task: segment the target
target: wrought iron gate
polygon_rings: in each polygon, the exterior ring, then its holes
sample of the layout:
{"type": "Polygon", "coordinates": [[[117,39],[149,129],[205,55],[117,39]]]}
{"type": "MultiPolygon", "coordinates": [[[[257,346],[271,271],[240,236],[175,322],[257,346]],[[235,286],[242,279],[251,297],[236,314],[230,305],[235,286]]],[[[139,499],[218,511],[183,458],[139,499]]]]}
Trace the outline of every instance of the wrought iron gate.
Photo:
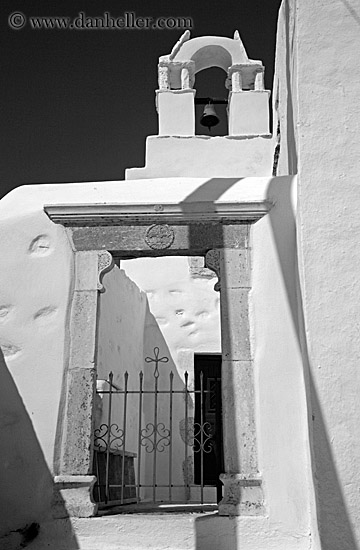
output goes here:
{"type": "Polygon", "coordinates": [[[189,382],[189,374],[185,371],[183,380],[178,377],[175,386],[173,370],[167,375],[163,372],[160,380],[159,365],[169,361],[168,357],[160,357],[160,348],[154,347],[154,357],[146,357],[145,362],[155,365],[153,373],[139,371],[138,381],[131,381],[127,371],[123,376],[123,386],[114,383],[114,377],[111,371],[102,388],[98,388],[97,394],[107,401],[106,422],[102,422],[94,431],[94,473],[97,477],[94,493],[96,501],[104,505],[125,504],[131,502],[149,501],[154,502],[193,502],[204,503],[204,497],[207,487],[217,488],[218,497],[220,482],[204,483],[204,457],[208,456],[210,460],[217,460],[219,453],[215,448],[221,432],[221,426],[215,426],[206,421],[204,414],[206,403],[219,403],[220,384],[204,387],[204,375],[201,371],[197,387],[189,382]],[[194,474],[194,457],[196,453],[197,474],[194,474]],[[121,403],[114,406],[114,399],[120,399],[121,403]],[[195,404],[198,410],[195,416],[195,404]]]}

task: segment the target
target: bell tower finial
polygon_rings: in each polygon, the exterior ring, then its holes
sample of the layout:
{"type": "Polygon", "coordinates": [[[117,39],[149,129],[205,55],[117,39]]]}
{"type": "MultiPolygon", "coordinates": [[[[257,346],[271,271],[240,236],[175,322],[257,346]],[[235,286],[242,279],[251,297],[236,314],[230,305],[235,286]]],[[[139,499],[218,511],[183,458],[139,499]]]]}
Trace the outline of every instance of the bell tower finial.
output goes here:
{"type": "Polygon", "coordinates": [[[169,56],[169,61],[171,61],[173,59],[180,49],[184,42],[188,41],[190,38],[190,31],[188,30],[187,29],[176,43],[173,48],[169,56]]]}

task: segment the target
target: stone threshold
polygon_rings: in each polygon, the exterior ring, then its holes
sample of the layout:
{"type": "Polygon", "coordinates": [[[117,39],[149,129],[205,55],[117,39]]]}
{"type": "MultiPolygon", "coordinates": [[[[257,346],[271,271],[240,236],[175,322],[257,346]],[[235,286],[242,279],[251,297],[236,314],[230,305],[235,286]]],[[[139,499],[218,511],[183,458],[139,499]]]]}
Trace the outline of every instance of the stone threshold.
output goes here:
{"type": "Polygon", "coordinates": [[[98,517],[127,514],[135,514],[139,515],[146,514],[160,515],[167,514],[206,514],[218,512],[218,505],[213,503],[209,504],[183,503],[164,503],[142,502],[143,503],[136,504],[118,505],[105,508],[99,509],[97,515],[98,517]]]}

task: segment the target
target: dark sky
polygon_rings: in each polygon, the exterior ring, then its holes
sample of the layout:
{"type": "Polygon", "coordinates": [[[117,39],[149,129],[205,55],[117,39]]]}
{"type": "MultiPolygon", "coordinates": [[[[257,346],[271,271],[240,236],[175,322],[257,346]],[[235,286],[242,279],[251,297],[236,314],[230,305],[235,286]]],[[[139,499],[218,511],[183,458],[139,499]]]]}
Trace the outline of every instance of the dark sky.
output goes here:
{"type": "MultiPolygon", "coordinates": [[[[157,133],[157,117],[154,104],[154,91],[157,87],[157,57],[169,53],[183,31],[178,29],[168,30],[136,29],[102,30],[32,30],[28,22],[21,30],[12,30],[8,25],[8,16],[14,12],[21,12],[26,16],[63,16],[76,17],[81,10],[88,16],[102,16],[106,10],[114,17],[122,16],[126,12],[135,12],[137,16],[182,16],[191,17],[193,21],[192,37],[204,35],[232,36],[235,29],[239,30],[249,57],[262,60],[266,68],[266,87],[271,89],[272,83],[277,14],[281,0],[241,0],[196,2],[188,0],[173,4],[163,0],[124,3],[112,0],[100,1],[60,1],[2,0],[1,5],[1,159],[0,176],[2,196],[13,188],[26,183],[64,182],[124,179],[124,168],[144,165],[145,136],[157,133]]],[[[208,81],[204,72],[197,80],[198,92],[201,96],[216,93],[218,89],[207,90],[208,81]]],[[[222,86],[223,79],[214,68],[213,75],[222,86]]]]}

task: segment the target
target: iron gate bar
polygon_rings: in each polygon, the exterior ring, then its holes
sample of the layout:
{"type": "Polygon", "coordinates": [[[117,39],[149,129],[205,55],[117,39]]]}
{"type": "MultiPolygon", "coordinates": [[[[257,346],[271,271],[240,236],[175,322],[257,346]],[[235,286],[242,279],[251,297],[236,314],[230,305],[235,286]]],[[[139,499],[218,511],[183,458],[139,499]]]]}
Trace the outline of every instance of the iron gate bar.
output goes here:
{"type": "Polygon", "coordinates": [[[185,375],[185,464],[185,472],[186,494],[186,500],[189,501],[190,499],[189,477],[188,458],[188,373],[186,370],[185,375]]]}
{"type": "Polygon", "coordinates": [[[105,503],[109,502],[109,480],[110,460],[110,456],[111,434],[111,416],[112,404],[113,372],[109,372],[109,380],[110,386],[109,395],[108,418],[108,431],[107,435],[106,464],[106,470],[105,491],[105,503]]]}
{"type": "Polygon", "coordinates": [[[127,404],[127,394],[128,376],[128,372],[126,371],[124,375],[125,388],[124,391],[124,399],[123,422],[123,435],[122,458],[122,477],[121,498],[122,503],[124,500],[124,490],[125,468],[125,453],[126,431],[126,426],[127,404]]]}
{"type": "Polygon", "coordinates": [[[168,363],[168,357],[165,356],[159,359],[159,347],[154,347],[154,358],[149,357],[145,357],[145,362],[150,363],[155,363],[154,378],[154,389],[155,393],[154,406],[154,424],[153,422],[154,430],[154,448],[153,471],[153,501],[156,502],[156,475],[157,473],[156,468],[157,460],[156,462],[157,454],[157,441],[158,429],[157,416],[158,394],[158,383],[159,373],[158,366],[160,362],[168,363]]]}
{"type": "Polygon", "coordinates": [[[173,394],[173,378],[174,376],[173,371],[170,371],[170,390],[169,423],[169,428],[170,432],[169,437],[170,437],[169,446],[169,502],[172,502],[172,432],[172,416],[173,394]]]}
{"type": "Polygon", "coordinates": [[[137,476],[138,482],[137,487],[137,498],[140,502],[140,486],[141,464],[141,430],[142,408],[143,383],[143,374],[142,370],[139,374],[139,392],[140,390],[139,397],[139,418],[138,441],[138,453],[137,476]]]}
{"type": "Polygon", "coordinates": [[[203,453],[204,449],[203,432],[203,428],[204,424],[203,419],[203,371],[201,371],[200,374],[200,412],[201,418],[200,422],[201,426],[200,433],[200,449],[201,471],[201,504],[203,504],[203,453]]]}
{"type": "Polygon", "coordinates": [[[155,374],[155,388],[154,411],[154,448],[153,471],[153,500],[155,503],[156,499],[156,461],[157,455],[156,451],[157,441],[157,404],[158,392],[157,394],[158,388],[158,378],[155,374]]]}
{"type": "MultiPolygon", "coordinates": [[[[109,373],[108,383],[109,389],[96,390],[98,394],[109,395],[108,425],[103,424],[95,432],[94,447],[98,447],[99,452],[103,452],[102,446],[106,444],[105,501],[105,505],[111,501],[110,494],[110,488],[121,488],[121,504],[125,501],[125,488],[135,488],[136,500],[140,501],[140,488],[152,488],[153,501],[156,502],[157,488],[168,488],[168,499],[172,503],[172,488],[185,488],[186,503],[190,501],[190,488],[199,488],[199,485],[190,481],[188,446],[192,447],[193,453],[200,452],[200,501],[204,503],[204,452],[210,453],[213,448],[213,434],[205,426],[211,427],[207,421],[204,425],[204,396],[211,393],[211,389],[204,389],[204,372],[200,371],[200,389],[189,389],[188,372],[184,373],[184,388],[180,390],[173,389],[173,370],[169,374],[169,390],[159,390],[158,384],[159,374],[158,363],[168,363],[168,357],[159,357],[159,347],[154,347],[154,358],[146,357],[144,362],[155,363],[154,378],[154,388],[150,390],[144,390],[144,373],[140,370],[139,377],[139,390],[128,390],[128,372],[124,372],[124,390],[113,383],[113,372],[109,373]],[[173,437],[173,397],[176,393],[184,395],[185,407],[185,440],[184,484],[174,484],[172,479],[173,437]],[[125,476],[125,458],[129,455],[126,451],[128,394],[139,394],[138,408],[139,414],[138,428],[137,481],[126,483],[125,476]],[[157,484],[157,452],[162,452],[165,447],[169,447],[168,474],[168,484],[157,484]],[[141,483],[141,462],[143,445],[147,453],[154,453],[153,462],[152,485],[141,483]],[[121,484],[110,483],[110,458],[111,450],[120,451],[122,459],[121,470],[121,484]],[[123,428],[121,431],[117,424],[112,424],[112,399],[115,394],[124,395],[123,410],[123,428]],[[169,394],[169,430],[162,422],[158,424],[158,394],[169,394]],[[153,423],[148,423],[142,429],[143,399],[144,394],[154,394],[153,423]],[[194,407],[196,395],[200,396],[200,424],[194,422],[191,431],[189,427],[189,394],[194,395],[194,407]],[[119,441],[112,450],[115,440],[119,441]],[[100,432],[106,428],[105,434],[100,432]],[[207,442],[209,447],[205,449],[207,442]]],[[[96,457],[95,465],[97,478],[100,479],[99,463],[96,457]]],[[[101,487],[100,482],[97,487],[99,502],[101,501],[101,487]]],[[[217,487],[211,483],[206,486],[217,487]]]]}
{"type": "MultiPolygon", "coordinates": [[[[96,456],[95,454],[95,458],[96,476],[97,480],[100,480],[100,474],[98,461],[96,456]]],[[[98,499],[99,503],[101,500],[101,488],[99,483],[97,483],[97,487],[98,499]]]]}

